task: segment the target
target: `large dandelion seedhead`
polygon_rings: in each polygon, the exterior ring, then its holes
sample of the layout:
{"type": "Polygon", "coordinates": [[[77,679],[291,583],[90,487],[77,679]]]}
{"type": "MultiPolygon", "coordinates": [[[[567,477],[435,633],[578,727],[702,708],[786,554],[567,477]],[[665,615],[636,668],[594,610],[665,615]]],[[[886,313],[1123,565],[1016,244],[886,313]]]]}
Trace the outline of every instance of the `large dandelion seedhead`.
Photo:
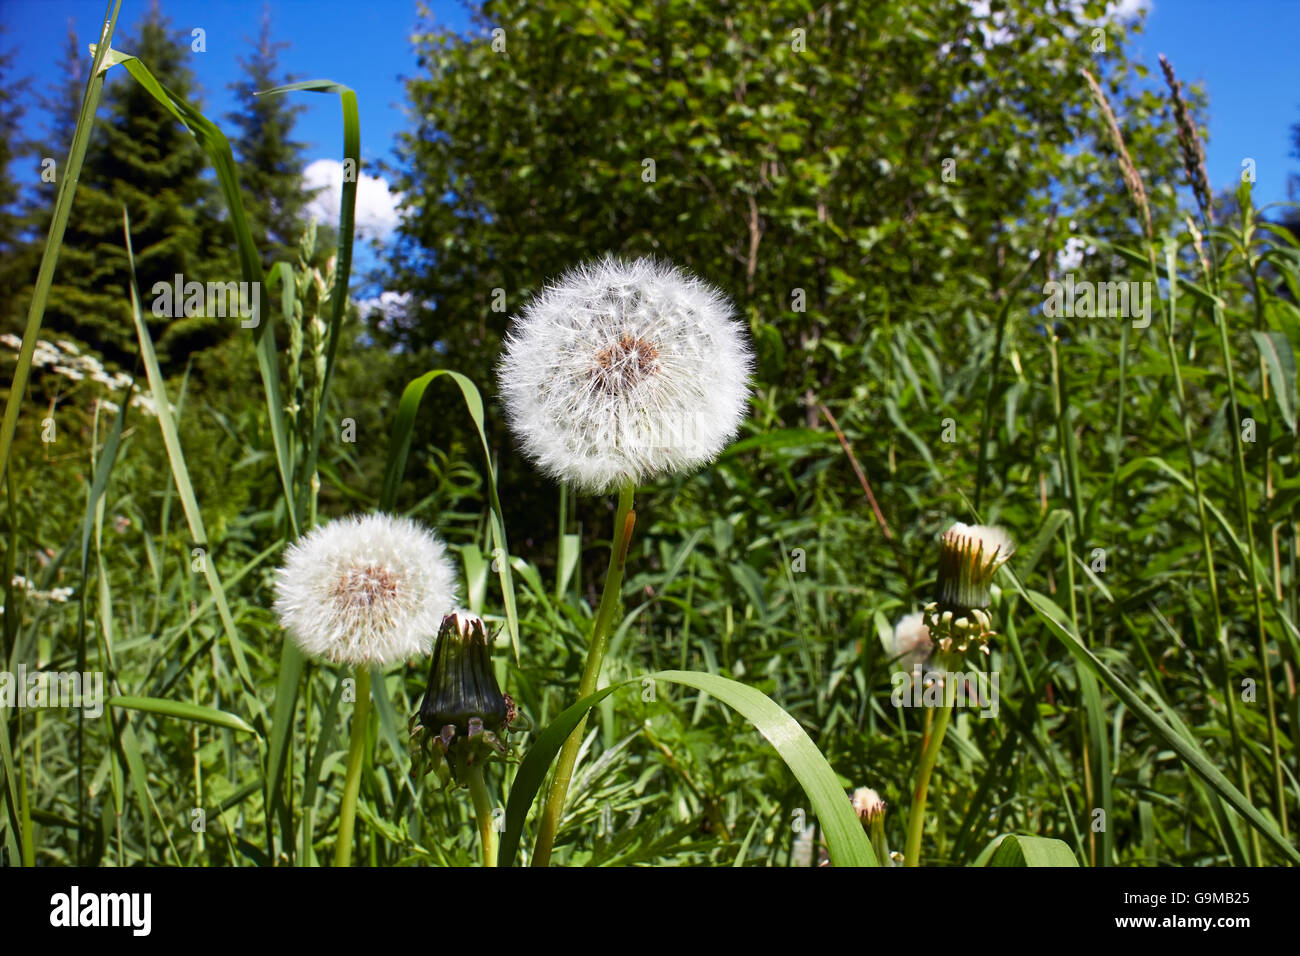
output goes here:
{"type": "Polygon", "coordinates": [[[458,604],[455,572],[443,544],[435,535],[408,519],[379,514],[339,519],[317,528],[289,548],[276,577],[275,611],[297,645],[309,656],[337,663],[386,666],[428,652],[443,616],[458,604]]]}
{"type": "Polygon", "coordinates": [[[502,395],[511,425],[524,451],[545,471],[585,492],[598,493],[663,474],[687,471],[714,459],[734,437],[745,410],[753,359],[744,329],[734,317],[731,305],[717,289],[675,267],[649,259],[628,262],[608,257],[568,272],[530,301],[513,321],[498,371],[502,395]]]}

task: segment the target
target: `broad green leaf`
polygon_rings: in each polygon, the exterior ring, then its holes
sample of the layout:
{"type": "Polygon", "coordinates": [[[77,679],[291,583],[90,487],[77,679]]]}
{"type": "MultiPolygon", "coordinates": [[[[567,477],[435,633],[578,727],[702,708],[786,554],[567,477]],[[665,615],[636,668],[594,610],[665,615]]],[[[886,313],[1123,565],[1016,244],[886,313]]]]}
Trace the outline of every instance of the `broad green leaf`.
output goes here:
{"type": "Polygon", "coordinates": [[[1078,867],[1078,862],[1068,845],[1059,840],[1033,836],[1010,834],[994,840],[995,847],[986,865],[990,867],[1078,867]]]}
{"type": "Polygon", "coordinates": [[[1274,397],[1284,420],[1294,433],[1296,429],[1296,365],[1291,343],[1284,333],[1276,331],[1252,331],[1251,335],[1255,341],[1266,366],[1274,397]]]}
{"type": "MultiPolygon", "coordinates": [[[[834,866],[877,866],[871,846],[836,774],[799,724],[772,700],[755,689],[719,675],[672,670],[646,675],[653,680],[682,684],[710,694],[748,719],[775,748],[804,788],[825,835],[834,866]]],[[[566,739],[591,707],[621,688],[640,683],[645,678],[639,677],[603,688],[565,710],[535,739],[516,775],[506,810],[506,829],[501,842],[500,859],[502,865],[514,865],[525,819],[551,764],[566,739]]]]}

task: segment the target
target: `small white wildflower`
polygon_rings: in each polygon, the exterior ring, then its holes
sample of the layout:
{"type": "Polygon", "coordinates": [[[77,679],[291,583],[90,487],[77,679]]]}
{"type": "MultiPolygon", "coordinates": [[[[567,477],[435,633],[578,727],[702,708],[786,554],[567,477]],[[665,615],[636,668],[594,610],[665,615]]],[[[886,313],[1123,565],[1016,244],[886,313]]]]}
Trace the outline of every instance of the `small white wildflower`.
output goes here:
{"type": "Polygon", "coordinates": [[[80,355],[80,350],[73,342],[66,340],[57,340],[56,343],[57,347],[73,355],[80,355]]]}
{"type": "Polygon", "coordinates": [[[649,259],[628,262],[608,257],[568,272],[530,301],[513,321],[498,372],[508,419],[524,451],[548,474],[570,482],[581,491],[598,493],[665,473],[682,472],[714,459],[735,435],[745,411],[753,357],[744,331],[727,299],[712,286],[672,266],[649,259]]]}
{"type": "Polygon", "coordinates": [[[73,589],[69,587],[57,587],[47,591],[39,590],[35,583],[20,575],[16,575],[11,579],[12,587],[18,590],[24,591],[27,600],[43,603],[51,602],[64,603],[73,595],[73,589]]]}
{"type": "Polygon", "coordinates": [[[309,656],[347,664],[386,666],[428,651],[444,615],[457,606],[456,574],[441,540],[409,519],[379,514],[340,519],[316,528],[289,548],[276,578],[275,610],[295,643],[309,656]]]}
{"type": "Polygon", "coordinates": [[[33,352],[32,364],[37,367],[60,364],[63,358],[62,354],[42,340],[38,340],[33,352]]]}
{"type": "Polygon", "coordinates": [[[66,365],[59,364],[53,367],[54,372],[73,381],[81,381],[84,377],[82,372],[66,365]]]}
{"type": "Polygon", "coordinates": [[[890,659],[896,661],[895,668],[910,673],[917,674],[932,652],[932,644],[922,611],[903,616],[896,624],[892,635],[882,635],[882,643],[890,659]]]}
{"type": "Polygon", "coordinates": [[[0,336],[0,342],[16,352],[20,350],[22,345],[22,340],[18,336],[7,333],[0,336]]]}

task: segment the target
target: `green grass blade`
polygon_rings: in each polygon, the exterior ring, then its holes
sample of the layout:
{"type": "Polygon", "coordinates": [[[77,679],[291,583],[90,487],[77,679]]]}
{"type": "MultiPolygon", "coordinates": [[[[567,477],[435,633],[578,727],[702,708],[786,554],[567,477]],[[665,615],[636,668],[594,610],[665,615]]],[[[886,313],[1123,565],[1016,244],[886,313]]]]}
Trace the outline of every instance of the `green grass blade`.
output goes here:
{"type": "Polygon", "coordinates": [[[1016,589],[1055,635],[1060,638],[1072,655],[1093,673],[1135,713],[1140,717],[1161,740],[1177,753],[1187,766],[1203,778],[1207,784],[1235,809],[1262,835],[1277,847],[1293,863],[1300,864],[1300,853],[1250,801],[1209,759],[1200,748],[1173,729],[1112,671],[1083,644],[1066,623],[1066,615],[1048,598],[1038,592],[1028,591],[1012,576],[1016,589]]]}
{"type": "Polygon", "coordinates": [[[185,702],[161,698],[124,696],[109,697],[107,702],[110,706],[171,717],[198,723],[208,724],[258,736],[256,730],[240,717],[217,709],[185,702]]]}
{"type": "MultiPolygon", "coordinates": [[[[143,319],[135,272],[134,256],[130,235],[129,213],[123,206],[124,231],[129,267],[133,318],[141,351],[172,473],[193,540],[201,548],[208,551],[208,541],[202,515],[196,500],[168,399],[167,393],[147,326],[143,319]]],[[[245,660],[240,640],[215,565],[215,557],[206,553],[202,563],[237,668],[249,691],[248,696],[255,702],[254,683],[245,660]]]]}
{"type": "Polygon", "coordinates": [[[35,348],[63,238],[65,232],[104,83],[103,64],[115,27],[122,0],[116,0],[109,5],[101,38],[100,50],[96,51],[79,113],[69,154],[66,161],[29,308],[20,350],[0,427],[0,478],[5,475],[22,399],[26,389],[35,348]]]}
{"type": "Polygon", "coordinates": [[[244,281],[253,283],[258,295],[258,323],[254,329],[255,349],[263,383],[279,472],[292,532],[296,538],[298,526],[292,482],[293,469],[280,388],[280,375],[274,339],[272,313],[267,304],[261,262],[251,235],[239,186],[237,170],[229,142],[219,128],[183,99],[159,83],[145,65],[133,56],[106,48],[104,58],[108,66],[120,64],[166,109],[191,132],[212,163],[229,213],[244,281]]]}
{"type": "MultiPolygon", "coordinates": [[[[284,805],[284,796],[281,784],[287,762],[287,755],[292,739],[298,688],[306,659],[291,640],[285,640],[282,644],[272,722],[270,730],[265,785],[265,798],[271,818],[284,805]]],[[[274,856],[272,847],[267,847],[268,855],[274,856]]]]}
{"type": "Polygon", "coordinates": [[[508,628],[516,662],[519,662],[519,629],[516,597],[510,566],[504,522],[496,482],[496,477],[486,436],[484,409],[481,397],[474,383],[464,375],[447,369],[436,369],[409,382],[402,394],[394,421],[392,439],[378,505],[380,511],[392,511],[410,448],[415,418],[424,393],[433,381],[443,375],[450,375],[459,387],[466,406],[478,432],[485,460],[485,477],[489,495],[495,564],[500,581],[508,628]]]}

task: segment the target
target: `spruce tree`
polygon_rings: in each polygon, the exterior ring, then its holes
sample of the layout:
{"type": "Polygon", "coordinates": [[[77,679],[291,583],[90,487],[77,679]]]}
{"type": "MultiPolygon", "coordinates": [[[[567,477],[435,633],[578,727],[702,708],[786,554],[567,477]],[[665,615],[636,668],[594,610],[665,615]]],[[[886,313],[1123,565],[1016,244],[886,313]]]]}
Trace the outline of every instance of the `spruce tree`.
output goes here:
{"type": "Polygon", "coordinates": [[[276,261],[293,262],[311,194],[303,190],[301,152],[304,144],[290,139],[296,118],[306,108],[285,95],[259,96],[255,94],[292,81],[291,77],[279,71],[278,52],[289,44],[271,42],[270,12],[264,9],[251,57],[239,59],[245,75],[229,87],[235,91],[241,108],[225,116],[236,129],[232,144],[240,165],[240,185],[253,236],[267,266],[276,261]]]}
{"type": "Polygon", "coordinates": [[[25,177],[9,166],[25,151],[21,136],[22,124],[25,109],[19,98],[28,84],[26,78],[15,82],[11,77],[13,55],[11,51],[0,56],[0,262],[3,266],[0,270],[0,314],[6,327],[12,325],[16,314],[15,301],[23,280],[22,267],[27,258],[17,206],[20,196],[20,187],[25,177]]]}
{"type": "MultiPolygon", "coordinates": [[[[130,365],[138,348],[130,311],[130,275],[123,237],[123,205],[129,212],[138,286],[145,314],[165,368],[178,368],[190,352],[216,344],[240,327],[238,316],[153,317],[153,287],[158,281],[172,284],[177,273],[187,282],[227,281],[239,278],[230,253],[229,226],[220,219],[220,203],[211,180],[204,177],[207,159],[187,131],[124,71],[117,71],[105,91],[107,117],[96,125],[66,234],[44,324],[53,332],[78,339],[114,362],[130,365]]],[[[196,81],[187,61],[191,54],[188,40],[176,36],[155,6],[138,25],[135,39],[123,39],[120,48],[136,55],[165,87],[198,106],[196,81]]]]}

